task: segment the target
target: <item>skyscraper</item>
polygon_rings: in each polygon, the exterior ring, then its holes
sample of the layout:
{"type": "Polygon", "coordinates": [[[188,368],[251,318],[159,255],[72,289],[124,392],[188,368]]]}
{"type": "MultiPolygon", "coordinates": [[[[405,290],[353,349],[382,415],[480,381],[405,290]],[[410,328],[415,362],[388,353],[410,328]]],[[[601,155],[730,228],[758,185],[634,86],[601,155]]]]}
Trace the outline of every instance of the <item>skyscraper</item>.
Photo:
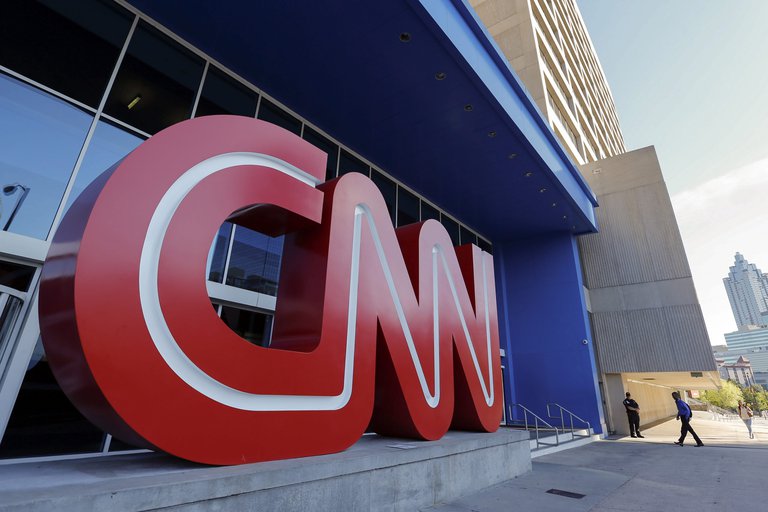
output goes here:
{"type": "Polygon", "coordinates": [[[723,279],[737,326],[741,330],[750,325],[766,326],[768,322],[768,276],[760,271],[755,264],[750,264],[738,251],[735,256],[735,265],[730,267],[729,275],[723,279]]]}
{"type": "Polygon", "coordinates": [[[620,404],[628,390],[644,404],[643,422],[651,422],[675,413],[666,389],[704,389],[714,387],[719,379],[684,248],[658,158],[653,147],[626,150],[611,90],[575,0],[473,0],[469,1],[550,126],[596,195],[600,207],[596,209],[599,233],[577,239],[596,355],[596,367],[605,407],[608,431],[626,431],[625,408],[620,404]]]}

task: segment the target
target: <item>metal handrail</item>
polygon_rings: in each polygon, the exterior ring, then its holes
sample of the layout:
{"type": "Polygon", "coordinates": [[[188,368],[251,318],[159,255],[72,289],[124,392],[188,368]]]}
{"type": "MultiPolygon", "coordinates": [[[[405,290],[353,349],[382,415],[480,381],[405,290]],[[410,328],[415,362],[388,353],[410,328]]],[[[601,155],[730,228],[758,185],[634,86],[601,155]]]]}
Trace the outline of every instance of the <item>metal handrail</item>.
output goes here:
{"type": "Polygon", "coordinates": [[[566,430],[565,413],[567,413],[569,417],[571,437],[590,437],[592,432],[590,423],[588,421],[581,418],[569,410],[557,403],[548,403],[546,407],[547,413],[549,419],[557,419],[558,415],[552,415],[549,407],[554,406],[559,409],[559,417],[561,421],[561,425],[564,433],[566,430]],[[574,425],[574,419],[586,424],[587,434],[577,434],[574,425]]]}
{"type": "Polygon", "coordinates": [[[508,406],[508,411],[509,415],[508,419],[508,423],[521,420],[512,420],[512,407],[519,407],[523,412],[525,430],[528,431],[532,426],[535,431],[536,446],[537,450],[541,445],[550,446],[559,446],[559,432],[557,428],[553,426],[530,410],[521,404],[517,403],[513,403],[508,406]],[[539,422],[555,432],[555,444],[541,441],[539,433],[539,422]],[[530,426],[528,420],[528,415],[533,416],[533,425],[530,426]]]}

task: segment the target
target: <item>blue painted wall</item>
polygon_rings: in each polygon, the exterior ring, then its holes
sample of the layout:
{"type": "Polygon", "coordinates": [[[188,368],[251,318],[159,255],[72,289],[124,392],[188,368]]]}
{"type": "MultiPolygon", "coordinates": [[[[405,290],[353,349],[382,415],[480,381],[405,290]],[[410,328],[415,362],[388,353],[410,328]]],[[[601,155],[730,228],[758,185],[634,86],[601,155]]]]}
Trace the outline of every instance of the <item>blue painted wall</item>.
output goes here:
{"type": "Polygon", "coordinates": [[[555,401],[591,423],[596,432],[600,432],[603,418],[593,347],[582,288],[581,270],[575,237],[568,233],[554,233],[533,238],[502,243],[494,242],[494,254],[501,343],[506,352],[505,397],[508,403],[520,403],[546,419],[546,403],[555,401]]]}

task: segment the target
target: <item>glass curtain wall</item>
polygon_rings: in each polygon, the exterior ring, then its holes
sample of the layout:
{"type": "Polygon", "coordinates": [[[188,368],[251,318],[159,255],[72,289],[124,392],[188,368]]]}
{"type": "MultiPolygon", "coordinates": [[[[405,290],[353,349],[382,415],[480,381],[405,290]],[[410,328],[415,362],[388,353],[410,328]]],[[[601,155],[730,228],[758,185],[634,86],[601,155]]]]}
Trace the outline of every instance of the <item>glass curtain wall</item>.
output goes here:
{"type": "MultiPolygon", "coordinates": [[[[128,9],[108,0],[53,1],[49,0],[11,0],[5,3],[0,25],[0,149],[0,230],[28,238],[49,242],[62,216],[90,183],[153,134],[183,119],[218,114],[233,114],[259,118],[292,131],[328,154],[326,176],[329,180],[348,172],[360,172],[371,177],[383,193],[394,225],[399,226],[434,218],[445,225],[455,244],[473,242],[490,251],[490,243],[362,158],[194,49],[177,42],[162,29],[128,9]]],[[[52,375],[39,338],[26,367],[15,404],[0,404],[0,408],[10,408],[10,419],[0,443],[0,459],[85,453],[104,453],[132,448],[110,438],[83,418],[64,396],[52,375]]],[[[212,302],[222,321],[248,342],[268,347],[272,329],[273,313],[226,297],[228,289],[244,290],[247,294],[277,296],[283,240],[225,222],[212,241],[206,278],[225,291],[212,302]]],[[[21,327],[13,319],[22,315],[27,293],[34,291],[40,263],[30,266],[0,258],[0,359],[8,355],[21,327]]]]}

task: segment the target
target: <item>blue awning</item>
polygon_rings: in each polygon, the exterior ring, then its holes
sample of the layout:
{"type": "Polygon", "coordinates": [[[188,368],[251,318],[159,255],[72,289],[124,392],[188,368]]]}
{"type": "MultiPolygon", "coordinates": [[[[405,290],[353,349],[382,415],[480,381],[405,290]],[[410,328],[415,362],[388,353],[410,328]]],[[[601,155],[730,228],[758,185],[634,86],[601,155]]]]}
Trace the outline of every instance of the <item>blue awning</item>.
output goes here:
{"type": "Polygon", "coordinates": [[[130,0],[134,6],[365,157],[494,242],[555,231],[595,232],[595,197],[546,124],[538,110],[469,6],[461,0],[390,0],[355,2],[332,0],[315,2],[220,0],[130,0]]]}

